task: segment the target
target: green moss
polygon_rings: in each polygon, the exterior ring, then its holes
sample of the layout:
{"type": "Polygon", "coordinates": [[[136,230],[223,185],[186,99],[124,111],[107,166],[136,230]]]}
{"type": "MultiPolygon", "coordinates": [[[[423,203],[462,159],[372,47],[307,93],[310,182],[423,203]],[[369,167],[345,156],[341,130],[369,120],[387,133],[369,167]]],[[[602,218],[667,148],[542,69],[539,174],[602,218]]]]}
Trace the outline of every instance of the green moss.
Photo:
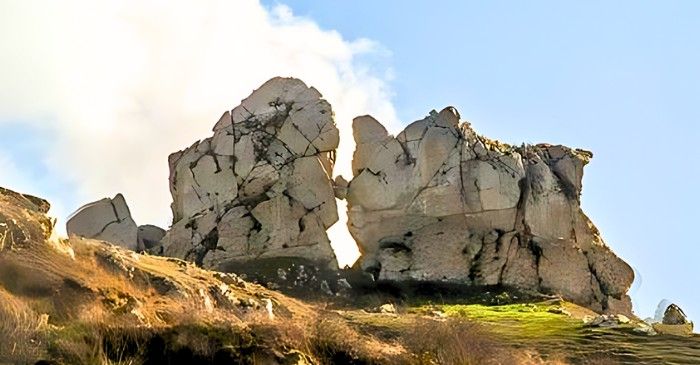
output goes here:
{"type": "MultiPolygon", "coordinates": [[[[550,312],[559,306],[546,303],[539,303],[535,304],[516,304],[493,306],[476,304],[462,305],[448,305],[438,306],[437,310],[441,311],[448,316],[470,319],[487,325],[493,332],[526,339],[553,336],[562,337],[560,336],[575,335],[582,326],[581,321],[564,315],[550,312]]],[[[418,308],[424,310],[429,308],[418,308]]]]}
{"type": "Polygon", "coordinates": [[[700,336],[691,337],[669,336],[648,336],[633,332],[634,324],[624,325],[617,328],[586,327],[581,320],[552,312],[561,312],[561,307],[574,306],[568,303],[542,302],[537,303],[498,305],[464,304],[426,305],[412,308],[408,311],[418,314],[426,314],[439,311],[450,317],[465,318],[481,324],[505,343],[518,347],[536,349],[545,359],[552,355],[555,360],[563,358],[568,362],[574,364],[608,363],[621,364],[662,363],[695,364],[700,353],[700,336]]]}

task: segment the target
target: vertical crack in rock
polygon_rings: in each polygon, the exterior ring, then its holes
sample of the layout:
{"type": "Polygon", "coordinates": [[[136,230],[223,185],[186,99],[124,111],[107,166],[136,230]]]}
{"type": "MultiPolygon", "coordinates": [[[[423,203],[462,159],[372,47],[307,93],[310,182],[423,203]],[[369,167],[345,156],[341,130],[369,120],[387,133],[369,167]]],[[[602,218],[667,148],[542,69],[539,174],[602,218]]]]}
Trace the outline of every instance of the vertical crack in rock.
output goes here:
{"type": "Polygon", "coordinates": [[[512,146],[478,135],[467,122],[460,122],[458,112],[452,108],[445,108],[409,125],[395,137],[388,135],[382,125],[370,116],[359,117],[352,123],[356,146],[353,163],[354,177],[347,188],[348,226],[363,255],[357,265],[379,280],[441,282],[470,285],[501,285],[561,295],[567,299],[599,311],[605,310],[626,313],[632,311],[627,292],[633,279],[633,270],[606,247],[595,227],[581,211],[580,198],[583,169],[592,156],[590,152],[558,145],[545,144],[512,146]],[[412,232],[410,246],[398,240],[405,232],[412,232]]]}
{"type": "Polygon", "coordinates": [[[69,216],[66,225],[66,229],[68,234],[107,241],[126,248],[134,250],[138,249],[138,227],[132,218],[128,207],[122,194],[117,194],[113,199],[105,198],[85,205],[69,216]]]}
{"type": "Polygon", "coordinates": [[[224,113],[213,129],[214,135],[170,156],[170,188],[173,198],[173,225],[163,238],[160,250],[166,255],[187,259],[207,268],[219,270],[233,270],[255,276],[256,271],[251,263],[269,259],[300,260],[324,269],[337,269],[337,263],[325,230],[338,220],[333,184],[331,178],[339,134],[334,122],[331,107],[316,89],[308,87],[301,81],[293,78],[274,78],[265,83],[233,109],[224,113]]]}
{"type": "MultiPolygon", "coordinates": [[[[172,225],[165,235],[156,228],[137,228],[121,195],[82,206],[68,221],[68,233],[107,240],[132,249],[161,242],[150,251],[189,260],[207,268],[258,275],[267,270],[304,273],[305,278],[316,278],[320,268],[337,270],[337,262],[325,231],[338,220],[336,196],[348,201],[348,227],[363,254],[357,266],[379,281],[443,282],[468,285],[500,285],[555,294],[598,311],[630,312],[631,304],[627,293],[634,277],[633,270],[604,244],[599,232],[580,208],[583,169],[593,156],[589,151],[548,144],[512,146],[478,135],[468,122],[462,122],[456,109],[449,107],[410,124],[395,138],[372,116],[359,116],[352,121],[356,147],[352,162],[353,180],[331,180],[339,139],[330,104],[313,88],[294,78],[274,78],[262,85],[236,107],[224,113],[213,128],[213,135],[169,156],[172,225]]],[[[5,247],[8,233],[6,228],[1,241],[5,247]]]]}

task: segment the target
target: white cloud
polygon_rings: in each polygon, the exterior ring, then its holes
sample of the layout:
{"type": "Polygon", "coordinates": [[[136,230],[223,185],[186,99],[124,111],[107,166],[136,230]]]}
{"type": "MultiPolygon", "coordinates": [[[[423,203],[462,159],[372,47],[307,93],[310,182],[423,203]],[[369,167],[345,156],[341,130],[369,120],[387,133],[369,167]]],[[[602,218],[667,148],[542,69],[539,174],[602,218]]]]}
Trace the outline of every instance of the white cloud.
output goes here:
{"type": "MultiPolygon", "coordinates": [[[[377,45],[368,40],[346,41],[337,32],[320,29],[313,21],[295,16],[284,6],[267,9],[254,0],[224,1],[84,1],[63,2],[9,1],[0,5],[0,99],[0,120],[29,120],[35,127],[47,129],[54,137],[52,144],[46,146],[45,161],[52,173],[72,180],[78,187],[81,198],[92,200],[122,192],[128,198],[136,222],[167,225],[170,221],[167,155],[211,134],[210,129],[224,110],[230,109],[266,80],[277,75],[298,77],[317,88],[332,104],[342,133],[337,172],[349,176],[353,146],[350,123],[353,116],[370,113],[389,123],[396,121],[385,79],[370,72],[358,63],[358,55],[377,50],[377,45]]],[[[335,245],[351,246],[346,230],[335,227],[331,236],[335,245]]],[[[344,255],[353,256],[351,247],[344,255]]]]}

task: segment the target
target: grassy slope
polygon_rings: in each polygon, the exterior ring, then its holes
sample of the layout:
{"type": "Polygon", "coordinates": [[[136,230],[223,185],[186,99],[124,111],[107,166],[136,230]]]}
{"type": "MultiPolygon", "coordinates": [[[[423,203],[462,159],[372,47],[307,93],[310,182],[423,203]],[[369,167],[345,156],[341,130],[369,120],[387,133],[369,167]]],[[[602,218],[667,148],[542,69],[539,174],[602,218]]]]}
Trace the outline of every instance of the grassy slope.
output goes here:
{"type": "Polygon", "coordinates": [[[316,363],[333,361],[328,359],[348,357],[376,363],[389,363],[406,352],[356,332],[343,322],[324,317],[317,308],[257,285],[245,282],[235,276],[203,270],[181,260],[137,254],[100,241],[75,238],[67,240],[50,238],[53,224],[45,215],[49,205],[39,199],[0,188],[0,364],[29,364],[48,359],[63,364],[220,363],[263,364],[286,363],[316,363]]]}
{"type": "Polygon", "coordinates": [[[188,363],[301,364],[485,364],[641,363],[696,364],[700,358],[700,341],[699,337],[647,336],[635,334],[629,329],[594,329],[583,326],[580,318],[592,312],[568,303],[543,303],[491,305],[455,303],[435,305],[417,304],[400,306],[399,314],[368,313],[358,303],[364,298],[354,298],[354,304],[333,310],[326,305],[306,303],[227,275],[206,271],[179,260],[136,254],[99,241],[77,239],[49,240],[52,224],[43,214],[48,208],[36,199],[0,189],[0,363],[31,364],[42,358],[66,364],[184,364],[188,363]],[[571,313],[571,317],[549,311],[562,306],[571,313]],[[268,299],[272,305],[272,318],[266,309],[268,299]]]}
{"type": "Polygon", "coordinates": [[[597,328],[585,326],[582,320],[584,316],[596,314],[589,310],[570,303],[557,301],[535,303],[500,305],[464,304],[427,305],[416,305],[403,308],[397,316],[369,313],[353,310],[343,311],[344,318],[371,333],[382,333],[388,338],[411,329],[411,324],[421,317],[431,317],[437,321],[442,317],[466,319],[478,324],[500,343],[525,351],[535,351],[539,356],[538,362],[547,363],[598,364],[700,364],[700,336],[685,337],[665,335],[650,336],[634,332],[634,324],[613,328],[597,328]],[[563,308],[572,315],[551,313],[563,308]]]}

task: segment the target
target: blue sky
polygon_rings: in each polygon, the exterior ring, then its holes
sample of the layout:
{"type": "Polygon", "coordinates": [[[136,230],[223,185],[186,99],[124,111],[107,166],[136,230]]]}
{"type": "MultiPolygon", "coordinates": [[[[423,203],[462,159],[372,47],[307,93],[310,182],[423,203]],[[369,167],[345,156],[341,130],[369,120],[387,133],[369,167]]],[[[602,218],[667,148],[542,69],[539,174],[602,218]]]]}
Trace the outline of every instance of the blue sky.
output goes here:
{"type": "Polygon", "coordinates": [[[405,123],[421,118],[429,110],[453,104],[482,134],[513,143],[559,143],[594,151],[594,158],[585,171],[583,207],[601,230],[608,244],[637,270],[638,276],[632,293],[637,312],[649,316],[663,297],[680,304],[690,316],[700,322],[700,295],[696,288],[700,283],[700,237],[693,232],[699,225],[700,190],[698,170],[700,127],[700,2],[641,2],[623,1],[563,2],[379,1],[297,1],[285,1],[297,15],[312,18],[324,28],[335,29],[348,38],[366,37],[378,42],[390,52],[376,63],[393,70],[393,100],[399,119],[405,123]]]}
{"type": "Polygon", "coordinates": [[[632,294],[637,314],[650,316],[661,298],[678,303],[696,322],[700,320],[700,294],[694,289],[700,279],[700,240],[695,232],[700,202],[697,142],[700,138],[700,3],[609,1],[570,2],[462,1],[262,1],[249,0],[234,2],[183,2],[163,8],[156,2],[133,2],[124,7],[84,1],[53,8],[47,3],[2,2],[0,16],[0,115],[0,185],[46,197],[56,205],[55,215],[64,217],[83,202],[124,192],[138,222],[168,225],[167,155],[207,135],[223,110],[230,108],[266,79],[280,74],[300,77],[320,90],[331,102],[342,127],[355,115],[371,113],[396,127],[424,117],[430,110],[452,105],[482,134],[511,143],[559,143],[595,152],[584,176],[583,208],[602,232],[607,243],[639,273],[632,294]]]}

